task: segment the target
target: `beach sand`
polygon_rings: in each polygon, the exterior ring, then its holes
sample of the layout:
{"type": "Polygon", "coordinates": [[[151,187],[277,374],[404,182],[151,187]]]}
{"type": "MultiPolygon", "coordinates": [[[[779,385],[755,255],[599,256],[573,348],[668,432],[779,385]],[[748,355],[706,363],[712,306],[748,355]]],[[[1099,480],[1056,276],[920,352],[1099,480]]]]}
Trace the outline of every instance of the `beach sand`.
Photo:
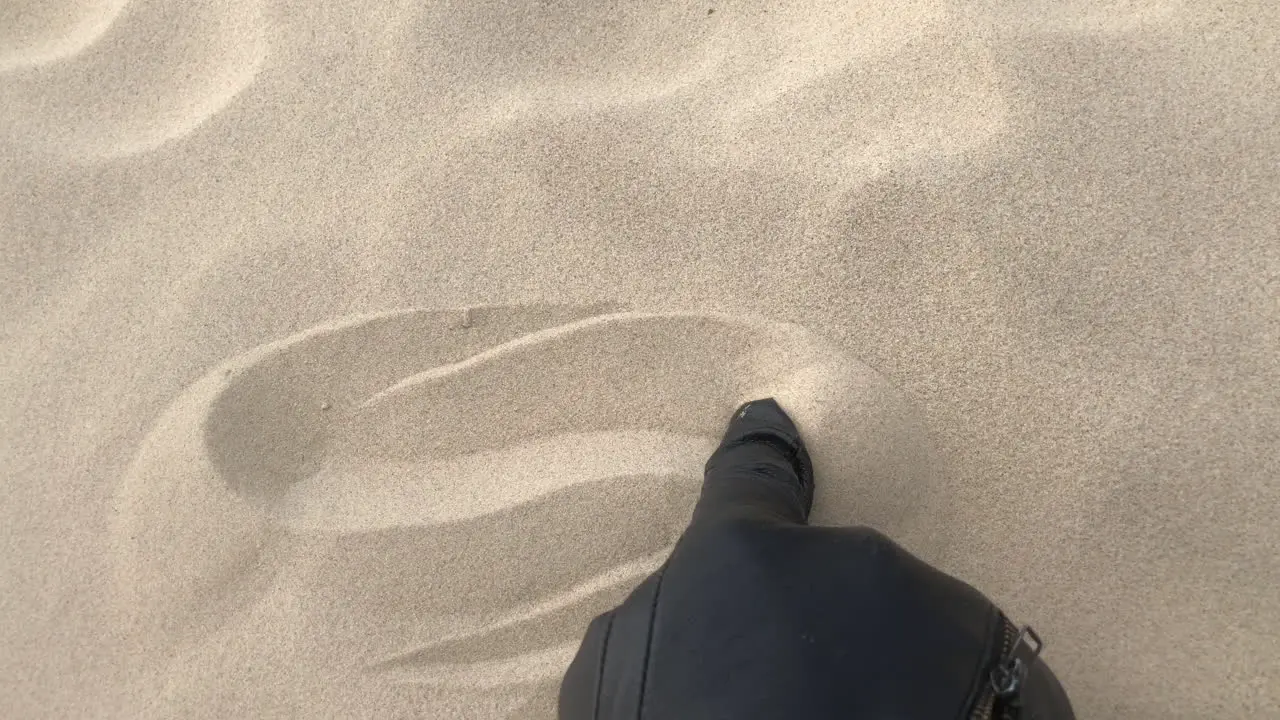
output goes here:
{"type": "Polygon", "coordinates": [[[818,474],[815,522],[872,525],[982,590],[1039,633],[1082,718],[1256,718],[1280,713],[1280,103],[1280,11],[1274,3],[860,1],[659,3],[638,7],[566,2],[294,3],[263,0],[17,0],[0,7],[0,359],[0,528],[0,713],[7,717],[314,717],[553,718],[557,682],[586,624],[661,562],[693,505],[702,464],[735,404],[776,395],[810,439],[818,474]]]}

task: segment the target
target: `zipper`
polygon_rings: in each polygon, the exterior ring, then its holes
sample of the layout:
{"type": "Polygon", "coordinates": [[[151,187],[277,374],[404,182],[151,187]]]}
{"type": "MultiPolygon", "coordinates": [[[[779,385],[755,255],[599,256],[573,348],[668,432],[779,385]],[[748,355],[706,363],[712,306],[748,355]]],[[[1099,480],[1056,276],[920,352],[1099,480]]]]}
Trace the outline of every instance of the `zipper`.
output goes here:
{"type": "Polygon", "coordinates": [[[1044,643],[1037,633],[1029,626],[1018,628],[1001,613],[1000,653],[988,675],[983,690],[970,715],[970,720],[1017,720],[1021,715],[1021,691],[1030,669],[1038,659],[1044,643]]]}
{"type": "MultiPolygon", "coordinates": [[[[996,696],[995,690],[990,683],[989,673],[983,683],[982,691],[973,707],[969,720],[993,720],[993,713],[996,696]]],[[[997,667],[1010,652],[1017,633],[1016,628],[1001,612],[1000,617],[1000,639],[999,654],[991,672],[997,667]]]]}

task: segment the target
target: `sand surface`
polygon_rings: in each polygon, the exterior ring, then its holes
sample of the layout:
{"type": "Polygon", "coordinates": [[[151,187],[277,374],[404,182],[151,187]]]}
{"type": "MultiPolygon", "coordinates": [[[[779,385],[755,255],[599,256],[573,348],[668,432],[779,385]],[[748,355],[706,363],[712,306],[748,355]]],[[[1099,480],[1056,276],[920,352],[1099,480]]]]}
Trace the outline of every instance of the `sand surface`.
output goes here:
{"type": "Polygon", "coordinates": [[[0,715],[7,717],[316,717],[551,718],[557,681],[586,622],[659,564],[692,506],[701,465],[729,410],[743,398],[777,395],[810,438],[819,475],[817,522],[874,524],[932,562],[974,583],[1048,639],[1048,654],[1084,718],[1280,718],[1280,11],[1274,2],[947,0],[670,3],[173,0],[9,0],[0,7],[0,472],[0,715]]]}

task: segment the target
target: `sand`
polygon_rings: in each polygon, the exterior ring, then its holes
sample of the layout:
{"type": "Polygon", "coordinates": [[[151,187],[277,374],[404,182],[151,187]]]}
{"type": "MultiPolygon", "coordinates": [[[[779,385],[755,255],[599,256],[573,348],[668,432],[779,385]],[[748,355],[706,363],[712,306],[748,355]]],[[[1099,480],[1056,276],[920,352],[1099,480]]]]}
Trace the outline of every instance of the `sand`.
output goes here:
{"type": "Polygon", "coordinates": [[[775,394],[809,437],[819,475],[815,522],[875,525],[930,561],[970,581],[1038,631],[1082,718],[1246,718],[1280,716],[1280,162],[1280,11],[1273,2],[1013,2],[597,3],[291,3],[262,0],[19,0],[0,7],[1,471],[0,713],[7,717],[335,717],[552,718],[556,683],[586,622],[661,562],[691,508],[704,458],[737,401],[775,394]]]}

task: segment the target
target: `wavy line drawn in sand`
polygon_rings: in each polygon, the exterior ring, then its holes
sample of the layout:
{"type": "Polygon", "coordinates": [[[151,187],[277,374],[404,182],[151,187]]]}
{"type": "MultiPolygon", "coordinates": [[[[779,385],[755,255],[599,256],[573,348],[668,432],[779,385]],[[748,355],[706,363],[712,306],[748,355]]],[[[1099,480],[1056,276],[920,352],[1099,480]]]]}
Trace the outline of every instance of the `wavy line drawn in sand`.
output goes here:
{"type": "Polygon", "coordinates": [[[375,664],[369,669],[390,679],[443,685],[456,684],[471,687],[492,687],[545,680],[563,672],[577,646],[577,636],[583,628],[583,620],[621,601],[631,589],[660,566],[670,552],[668,547],[659,552],[623,564],[543,601],[517,609],[491,621],[481,630],[451,634],[427,646],[411,650],[375,664]]]}
{"type": "Polygon", "coordinates": [[[467,694],[502,688],[540,698],[569,661],[586,621],[619,600],[665,557],[692,510],[702,467],[730,410],[745,399],[779,397],[806,433],[818,472],[831,479],[819,492],[815,522],[869,522],[891,527],[910,518],[927,489],[928,465],[919,425],[884,379],[797,325],[718,314],[613,312],[609,307],[515,306],[453,311],[414,310],[357,318],[262,346],[226,363],[189,387],[155,423],[119,488],[115,537],[122,597],[144,626],[173,641],[193,642],[269,592],[286,590],[318,618],[341,617],[343,623],[322,633],[337,648],[372,637],[399,639],[337,659],[363,677],[467,694]]]}
{"type": "Polygon", "coordinates": [[[636,432],[568,433],[497,450],[450,457],[435,461],[379,460],[342,454],[329,461],[316,474],[292,486],[276,505],[276,517],[287,527],[303,529],[332,529],[353,532],[468,520],[547,495],[559,489],[592,482],[600,478],[643,474],[696,478],[702,466],[695,458],[708,455],[713,448],[702,438],[646,431],[636,432]]]}
{"type": "Polygon", "coordinates": [[[78,162],[144,153],[190,133],[225,106],[255,79],[267,53],[260,0],[125,0],[121,2],[87,3],[67,10],[78,20],[67,24],[47,26],[39,33],[22,29],[24,42],[4,55],[0,81],[0,133],[19,146],[40,154],[56,155],[78,162]]]}

